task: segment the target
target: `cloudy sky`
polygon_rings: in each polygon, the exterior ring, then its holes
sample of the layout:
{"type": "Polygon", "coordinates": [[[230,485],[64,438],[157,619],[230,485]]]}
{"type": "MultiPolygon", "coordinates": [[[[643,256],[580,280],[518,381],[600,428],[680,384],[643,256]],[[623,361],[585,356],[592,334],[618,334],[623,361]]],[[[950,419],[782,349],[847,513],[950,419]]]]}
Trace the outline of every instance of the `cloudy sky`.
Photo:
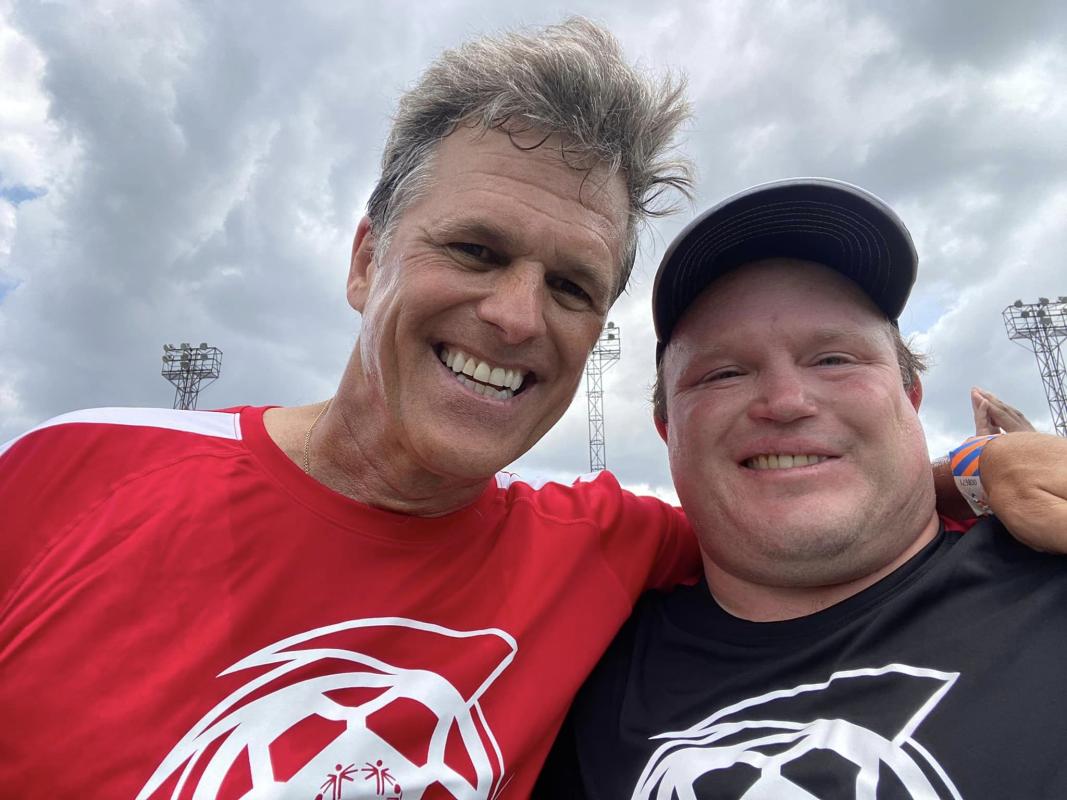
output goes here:
{"type": "MultiPolygon", "coordinates": [[[[1053,429],[1034,356],[1006,338],[1000,311],[1013,300],[1067,294],[1067,5],[1060,0],[1015,3],[932,0],[902,4],[851,2],[576,2],[568,5],[474,0],[422,4],[354,2],[0,2],[0,442],[59,412],[95,405],[171,405],[173,390],[159,375],[162,343],[208,341],[224,350],[223,378],[203,392],[200,407],[306,403],[330,397],[360,324],[343,296],[351,236],[369,194],[393,103],[437,52],[477,33],[551,22],[577,12],[607,24],[632,58],[650,69],[672,68],[688,74],[695,116],[681,145],[699,166],[695,207],[649,228],[630,290],[611,315],[623,331],[623,358],[605,377],[608,464],[632,487],[668,492],[665,451],[651,426],[647,397],[654,362],[648,311],[652,276],[665,244],[696,211],[752,183],[798,175],[827,175],[858,183],[884,197],[911,227],[922,260],[919,281],[901,325],[935,358],[922,413],[932,451],[940,452],[969,432],[968,386],[983,384],[1022,409],[1043,430],[1053,429]]],[[[585,395],[581,393],[558,427],[517,465],[522,474],[572,475],[588,469],[585,395]]]]}

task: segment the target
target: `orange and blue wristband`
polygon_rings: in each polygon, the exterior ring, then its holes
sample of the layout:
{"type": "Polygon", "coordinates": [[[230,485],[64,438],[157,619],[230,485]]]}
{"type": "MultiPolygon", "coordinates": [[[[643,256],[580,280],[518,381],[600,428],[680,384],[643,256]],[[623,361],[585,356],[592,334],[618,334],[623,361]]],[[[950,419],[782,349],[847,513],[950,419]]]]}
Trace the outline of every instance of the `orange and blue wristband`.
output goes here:
{"type": "Polygon", "coordinates": [[[950,451],[949,458],[952,475],[959,490],[977,516],[990,515],[992,511],[988,503],[988,497],[982,485],[980,465],[982,451],[989,441],[1002,434],[987,435],[970,437],[958,447],[950,451]]]}

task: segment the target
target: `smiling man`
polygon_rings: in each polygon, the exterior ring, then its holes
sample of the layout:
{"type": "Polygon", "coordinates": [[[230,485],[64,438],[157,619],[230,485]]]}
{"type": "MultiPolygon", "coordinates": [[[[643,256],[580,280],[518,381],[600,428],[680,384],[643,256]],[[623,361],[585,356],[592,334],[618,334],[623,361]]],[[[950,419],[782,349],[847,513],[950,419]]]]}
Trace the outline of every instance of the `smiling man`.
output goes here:
{"type": "MultiPolygon", "coordinates": [[[[633,257],[625,251],[631,217],[625,180],[582,154],[589,166],[581,169],[559,157],[569,146],[562,135],[516,129],[515,123],[490,129],[466,123],[445,138],[437,148],[427,180],[433,185],[410,202],[383,246],[370,218],[361,221],[354,245],[348,288],[349,303],[363,315],[363,332],[331,410],[327,411],[309,440],[311,474],[341,492],[382,508],[425,516],[443,514],[471,504],[484,490],[486,478],[536,444],[569,405],[589,352],[625,279],[621,265],[633,257]]],[[[295,456],[303,450],[312,410],[275,409],[266,414],[267,428],[295,456]]]]}
{"type": "Polygon", "coordinates": [[[58,417],[1,449],[0,668],[0,785],[9,796],[180,798],[525,798],[569,702],[644,588],[669,585],[700,570],[696,544],[678,509],[624,492],[607,472],[571,485],[533,486],[497,472],[525,452],[560,418],[579,384],[583,363],[634,263],[638,228],[662,190],[688,186],[687,167],[669,157],[670,138],[687,113],[678,83],[652,83],[628,67],[608,33],[577,19],[535,34],[478,40],[442,56],[400,102],[378,183],[354,238],[346,295],[362,319],[361,333],[332,400],[314,406],[217,412],[101,409],[58,417]]]}
{"type": "MultiPolygon", "coordinates": [[[[918,409],[922,400],[921,363],[900,337],[896,322],[915,278],[917,260],[908,232],[884,202],[857,187],[831,180],[803,179],[766,184],[734,196],[699,217],[671,244],[657,275],[654,304],[660,359],[656,423],[666,441],[676,488],[700,542],[706,581],[645,599],[579,697],[569,734],[578,750],[584,798],[686,798],[803,800],[841,798],[1061,797],[1067,794],[1060,744],[1067,735],[1067,697],[1060,675],[1067,652],[1067,560],[1030,551],[1005,535],[1000,523],[990,516],[963,535],[945,531],[938,516],[918,409]]],[[[984,439],[953,459],[962,472],[979,473],[984,439]]],[[[554,798],[575,796],[557,763],[554,798]]],[[[1059,459],[1062,488],[1064,442],[1048,437],[1059,459]]]]}
{"type": "Polygon", "coordinates": [[[535,487],[496,473],[525,452],[563,415],[579,383],[585,360],[634,264],[638,228],[663,190],[688,186],[688,167],[670,157],[669,143],[688,111],[679,82],[651,80],[628,67],[611,35],[584,20],[573,20],[537,33],[478,40],[443,55],[402,99],[383,155],[381,175],[355,236],[346,293],[363,324],[334,399],[309,407],[200,412],[108,408],[60,416],[0,449],[0,508],[4,509],[0,588],[0,702],[6,723],[0,737],[0,785],[5,795],[128,798],[489,798],[526,796],[571,698],[644,588],[671,584],[699,569],[695,544],[680,511],[625,493],[608,473],[570,486],[535,487]]]}

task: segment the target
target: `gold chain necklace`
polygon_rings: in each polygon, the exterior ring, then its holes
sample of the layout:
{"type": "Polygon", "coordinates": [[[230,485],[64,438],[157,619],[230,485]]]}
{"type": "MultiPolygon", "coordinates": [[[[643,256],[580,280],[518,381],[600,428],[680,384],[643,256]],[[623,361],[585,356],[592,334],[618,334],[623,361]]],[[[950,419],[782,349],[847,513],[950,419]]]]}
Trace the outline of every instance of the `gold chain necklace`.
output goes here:
{"type": "Polygon", "coordinates": [[[306,475],[310,475],[310,447],[312,434],[316,426],[329,407],[333,398],[327,400],[307,431],[305,437],[303,451],[303,469],[306,475]]]}

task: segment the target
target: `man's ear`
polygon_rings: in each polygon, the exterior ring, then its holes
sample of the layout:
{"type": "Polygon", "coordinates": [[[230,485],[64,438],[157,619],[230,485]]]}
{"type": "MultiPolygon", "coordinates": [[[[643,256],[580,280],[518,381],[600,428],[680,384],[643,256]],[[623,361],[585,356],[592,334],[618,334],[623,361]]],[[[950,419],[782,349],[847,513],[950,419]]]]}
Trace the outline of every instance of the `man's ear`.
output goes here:
{"type": "Polygon", "coordinates": [[[376,268],[376,240],[369,217],[365,216],[359,222],[353,241],[349,273],[347,283],[347,298],[350,305],[362,314],[376,268]]]}
{"type": "Polygon", "coordinates": [[[911,386],[905,391],[908,397],[915,410],[918,411],[923,397],[923,390],[921,380],[916,374],[911,386]]]}
{"type": "Polygon", "coordinates": [[[662,439],[666,444],[668,441],[668,437],[667,422],[654,413],[653,418],[656,429],[662,439]]]}

